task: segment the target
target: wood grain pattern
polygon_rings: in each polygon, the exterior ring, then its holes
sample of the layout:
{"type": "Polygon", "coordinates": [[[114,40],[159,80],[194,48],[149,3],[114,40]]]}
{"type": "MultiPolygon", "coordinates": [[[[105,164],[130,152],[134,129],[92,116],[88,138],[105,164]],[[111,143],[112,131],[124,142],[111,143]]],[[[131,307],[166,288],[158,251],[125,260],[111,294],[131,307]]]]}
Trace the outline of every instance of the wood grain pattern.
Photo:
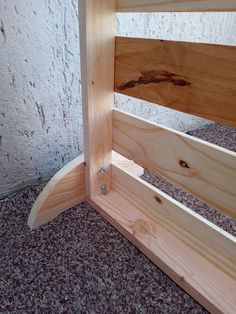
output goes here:
{"type": "Polygon", "coordinates": [[[230,46],[204,44],[158,40],[118,37],[116,38],[115,91],[122,94],[142,99],[177,110],[226,124],[236,127],[236,107],[235,103],[236,95],[236,47],[230,46]]]}
{"type": "Polygon", "coordinates": [[[101,188],[104,184],[109,191],[111,176],[110,172],[100,175],[99,170],[102,166],[109,167],[111,163],[112,139],[112,115],[113,101],[114,71],[115,24],[116,0],[80,0],[80,37],[82,86],[84,133],[85,155],[85,160],[87,165],[86,172],[86,195],[88,199],[101,193],[101,188]]]}
{"type": "Polygon", "coordinates": [[[132,159],[138,164],[162,176],[176,185],[210,205],[230,216],[236,219],[236,153],[227,150],[177,131],[172,130],[133,116],[114,109],[113,136],[113,149],[128,158],[132,159]]]}
{"type": "Polygon", "coordinates": [[[112,165],[112,187],[115,191],[126,199],[132,204],[139,209],[152,220],[162,225],[182,241],[223,270],[236,280],[236,238],[230,235],[180,203],[170,197],[158,189],[140,179],[131,173],[127,173],[126,170],[117,165],[112,165]]]}
{"type": "Polygon", "coordinates": [[[170,277],[212,313],[226,313],[231,314],[236,312],[236,281],[209,261],[179,239],[168,230],[149,216],[146,215],[122,196],[112,189],[108,195],[101,195],[91,200],[91,204],[96,208],[98,212],[102,215],[140,250],[147,256],[170,277]]]}
{"type": "Polygon", "coordinates": [[[117,0],[117,12],[152,12],[150,11],[158,12],[203,12],[214,11],[225,12],[236,11],[236,1],[234,0],[184,0],[126,0],[117,0]]]}
{"type": "Polygon", "coordinates": [[[58,172],[54,176],[49,182],[46,186],[43,191],[39,196],[34,204],[29,217],[28,222],[28,226],[32,229],[36,228],[43,224],[47,223],[55,218],[60,214],[66,210],[85,201],[85,173],[84,156],[82,155],[73,160],[58,172]]]}

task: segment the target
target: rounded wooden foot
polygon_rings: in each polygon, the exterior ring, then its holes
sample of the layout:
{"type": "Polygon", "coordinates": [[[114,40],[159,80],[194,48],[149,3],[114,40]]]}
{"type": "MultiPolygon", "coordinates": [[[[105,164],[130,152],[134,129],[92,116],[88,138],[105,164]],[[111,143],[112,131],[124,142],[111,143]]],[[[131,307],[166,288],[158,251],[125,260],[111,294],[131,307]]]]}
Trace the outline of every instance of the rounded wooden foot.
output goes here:
{"type": "Polygon", "coordinates": [[[55,218],[64,211],[85,201],[85,169],[84,156],[82,155],[73,160],[69,163],[53,176],[42,192],[37,199],[33,206],[28,219],[28,226],[32,229],[36,228],[43,224],[47,223],[55,218]]]}

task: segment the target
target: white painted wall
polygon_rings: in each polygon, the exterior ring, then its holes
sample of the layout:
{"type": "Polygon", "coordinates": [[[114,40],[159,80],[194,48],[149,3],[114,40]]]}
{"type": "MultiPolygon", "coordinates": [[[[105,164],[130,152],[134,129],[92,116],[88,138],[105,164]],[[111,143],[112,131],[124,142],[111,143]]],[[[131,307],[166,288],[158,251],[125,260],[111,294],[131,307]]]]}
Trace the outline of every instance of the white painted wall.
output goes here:
{"type": "MultiPolygon", "coordinates": [[[[76,156],[83,150],[82,117],[80,85],[80,67],[79,50],[77,0],[64,1],[60,0],[0,0],[0,198],[7,194],[32,182],[43,179],[47,179],[65,164],[76,156]]],[[[236,32],[236,16],[232,14],[216,14],[138,14],[118,15],[117,22],[119,35],[146,37],[235,44],[236,32]]],[[[144,102],[118,96],[116,102],[118,107],[155,121],[158,121],[181,130],[188,130],[194,128],[206,122],[199,119],[194,119],[182,114],[168,111],[164,108],[151,105],[144,102]]]]}

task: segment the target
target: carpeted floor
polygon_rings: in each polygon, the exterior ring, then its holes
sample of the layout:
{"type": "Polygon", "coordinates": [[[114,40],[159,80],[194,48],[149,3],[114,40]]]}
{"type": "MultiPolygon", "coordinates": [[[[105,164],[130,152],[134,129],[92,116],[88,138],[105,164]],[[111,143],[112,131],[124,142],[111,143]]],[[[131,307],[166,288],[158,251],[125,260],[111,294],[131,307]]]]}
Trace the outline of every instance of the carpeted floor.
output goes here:
{"type": "MultiPolygon", "coordinates": [[[[52,222],[32,232],[28,228],[26,224],[28,214],[33,203],[40,191],[41,187],[32,187],[0,203],[0,243],[1,247],[0,262],[0,313],[125,313],[186,313],[199,314],[207,312],[179,287],[164,274],[124,238],[88,205],[84,204],[67,211],[52,222]]],[[[210,208],[150,173],[145,173],[144,178],[148,181],[231,233],[236,235],[236,222],[210,208]]],[[[232,150],[236,151],[236,131],[219,125],[210,125],[191,133],[194,135],[232,150]]]]}

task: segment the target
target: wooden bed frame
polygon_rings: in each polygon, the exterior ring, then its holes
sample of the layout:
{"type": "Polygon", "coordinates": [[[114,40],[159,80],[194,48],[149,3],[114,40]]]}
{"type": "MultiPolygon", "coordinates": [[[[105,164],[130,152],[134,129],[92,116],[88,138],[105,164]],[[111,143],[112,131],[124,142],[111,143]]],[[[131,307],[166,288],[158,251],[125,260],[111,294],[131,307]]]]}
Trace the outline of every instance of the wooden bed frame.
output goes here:
{"type": "Polygon", "coordinates": [[[212,313],[236,313],[236,238],[221,229],[151,185],[139,178],[145,168],[151,170],[202,201],[236,219],[236,154],[232,152],[177,131],[149,122],[113,108],[114,91],[175,109],[236,127],[236,47],[230,46],[133,38],[115,37],[115,12],[162,11],[174,12],[225,11],[236,11],[236,0],[187,0],[80,0],[80,34],[85,150],[85,157],[80,156],[67,165],[52,178],[33,206],[28,223],[32,229],[37,227],[53,219],[63,211],[85,201],[89,203],[116,228],[178,284],[212,313]]]}

